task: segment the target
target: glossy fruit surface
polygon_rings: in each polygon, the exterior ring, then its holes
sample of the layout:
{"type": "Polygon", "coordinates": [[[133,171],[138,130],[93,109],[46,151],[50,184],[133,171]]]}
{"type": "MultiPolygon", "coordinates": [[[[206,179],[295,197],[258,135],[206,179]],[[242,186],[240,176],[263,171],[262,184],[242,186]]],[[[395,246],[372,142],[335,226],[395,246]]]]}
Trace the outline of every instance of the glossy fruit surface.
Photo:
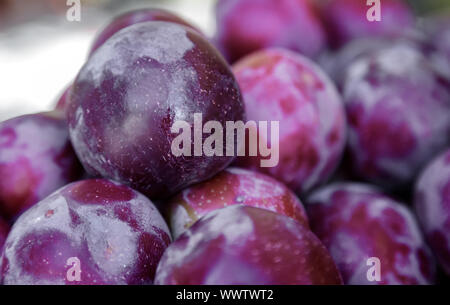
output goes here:
{"type": "Polygon", "coordinates": [[[341,284],[341,278],[326,249],[312,232],[296,221],[286,216],[274,213],[266,210],[247,206],[236,205],[211,212],[197,222],[167,249],[160,262],[154,284],[211,284],[254,284],[341,284]]]}
{"type": "Polygon", "coordinates": [[[88,284],[92,285],[109,284],[152,284],[156,267],[162,254],[170,242],[170,234],[166,224],[156,208],[147,198],[127,187],[107,180],[97,179],[72,183],[54,193],[21,215],[11,230],[5,245],[2,260],[1,276],[3,284],[88,284]],[[77,267],[81,272],[80,281],[76,280],[75,271],[77,267]]]}
{"type": "Polygon", "coordinates": [[[327,186],[315,192],[308,198],[306,206],[312,229],[326,246],[337,265],[343,277],[345,284],[428,284],[433,283],[435,270],[434,259],[425,243],[413,214],[408,208],[380,193],[377,189],[367,185],[354,183],[340,183],[327,186]],[[375,258],[379,260],[379,280],[371,277],[376,275],[374,262],[368,260],[375,258]]]}
{"type": "MultiPolygon", "coordinates": [[[[112,179],[129,185],[152,198],[169,197],[189,185],[208,179],[226,167],[234,160],[234,156],[195,156],[193,148],[190,156],[175,156],[172,149],[172,142],[179,134],[171,131],[175,123],[183,121],[190,125],[191,138],[189,144],[194,143],[194,114],[202,115],[203,122],[214,120],[225,126],[226,121],[244,120],[244,106],[238,85],[226,62],[213,46],[196,32],[177,24],[164,22],[145,22],[128,27],[110,39],[92,55],[80,72],[72,88],[71,101],[68,111],[70,134],[76,152],[87,171],[93,175],[112,179]]],[[[210,134],[202,134],[204,139],[210,134]]]]}

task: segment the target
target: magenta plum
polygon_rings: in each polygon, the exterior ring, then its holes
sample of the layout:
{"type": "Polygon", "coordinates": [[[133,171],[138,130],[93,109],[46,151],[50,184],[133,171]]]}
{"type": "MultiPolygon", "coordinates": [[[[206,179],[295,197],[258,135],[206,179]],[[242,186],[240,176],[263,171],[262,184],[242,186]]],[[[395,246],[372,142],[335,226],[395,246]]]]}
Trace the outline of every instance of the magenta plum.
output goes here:
{"type": "Polygon", "coordinates": [[[205,121],[215,120],[225,127],[225,121],[239,121],[244,119],[244,107],[239,87],[227,63],[214,47],[199,34],[178,24],[152,21],[127,27],[112,37],[91,56],[78,75],[72,88],[68,113],[70,134],[76,152],[87,171],[94,176],[103,176],[129,185],[152,198],[167,197],[194,183],[208,179],[229,165],[235,158],[230,156],[175,156],[171,150],[172,141],[179,135],[170,131],[175,122],[184,121],[193,126],[195,114],[200,113],[205,121]]]}
{"type": "Polygon", "coordinates": [[[146,197],[124,185],[101,179],[92,179],[70,184],[54,193],[22,214],[14,225],[6,241],[2,258],[1,276],[3,284],[151,284],[160,258],[171,241],[168,228],[155,206],[146,197]],[[73,265],[68,265],[71,259],[75,261],[81,273],[78,281],[70,269],[73,265]]]}
{"type": "Polygon", "coordinates": [[[354,39],[359,38],[388,37],[395,37],[403,34],[414,27],[414,15],[410,7],[402,0],[385,0],[381,1],[381,21],[369,21],[368,14],[373,12],[365,1],[357,0],[330,0],[321,6],[321,14],[329,36],[329,41],[333,46],[338,47],[342,46],[354,39]]]}
{"type": "Polygon", "coordinates": [[[174,238],[178,237],[188,228],[200,218],[210,212],[230,205],[241,204],[267,209],[290,217],[298,221],[308,227],[308,222],[306,214],[302,204],[295,194],[281,183],[268,176],[259,173],[237,168],[228,168],[223,171],[208,181],[193,186],[184,190],[179,194],[170,200],[168,207],[169,213],[169,223],[174,238]]]}
{"type": "Polygon", "coordinates": [[[153,21],[161,21],[170,22],[182,25],[190,28],[200,33],[201,33],[198,29],[182,18],[178,16],[171,12],[165,10],[152,8],[150,9],[140,9],[132,11],[127,12],[116,17],[98,34],[92,46],[90,53],[91,54],[107,41],[109,38],[122,29],[135,24],[144,22],[153,21]]]}
{"type": "Polygon", "coordinates": [[[450,97],[447,85],[434,70],[422,51],[410,44],[400,43],[386,47],[361,57],[351,64],[347,72],[343,87],[343,95],[349,122],[349,140],[348,145],[354,173],[362,178],[390,189],[401,188],[411,183],[425,163],[442,150],[450,143],[450,97]]]}
{"type": "Polygon", "coordinates": [[[69,140],[69,135],[66,122],[60,114],[56,112],[20,116],[0,123],[0,212],[6,219],[12,219],[29,207],[47,196],[60,187],[79,178],[82,173],[82,168],[77,159],[69,140]]]}
{"type": "Polygon", "coordinates": [[[312,230],[322,241],[329,250],[343,277],[345,284],[429,284],[433,282],[435,270],[434,260],[422,237],[420,230],[412,213],[409,209],[379,192],[376,188],[367,185],[354,183],[339,183],[330,185],[316,191],[308,198],[306,206],[312,230]],[[379,259],[379,279],[375,270],[370,270],[373,265],[371,258],[379,259]]]}
{"type": "Polygon", "coordinates": [[[241,205],[234,205],[209,213],[198,221],[166,250],[158,266],[154,284],[186,284],[190,285],[203,284],[314,284],[341,284],[341,278],[332,259],[326,249],[312,232],[303,225],[289,217],[263,209],[241,205]]]}
{"type": "MultiPolygon", "coordinates": [[[[344,108],[340,97],[334,85],[318,66],[301,55],[282,49],[267,49],[253,54],[246,57],[234,65],[233,69],[242,91],[246,107],[247,119],[257,121],[279,121],[279,159],[278,166],[261,168],[258,159],[254,157],[245,157],[239,158],[239,165],[261,171],[275,177],[296,191],[302,193],[323,182],[330,176],[339,163],[345,145],[346,135],[346,122],[344,108]]],[[[271,144],[272,139],[267,139],[267,143],[271,144]]]]}
{"type": "Polygon", "coordinates": [[[450,150],[448,150],[430,163],[419,178],[415,188],[415,197],[414,202],[419,221],[428,241],[440,264],[448,275],[450,275],[450,150]]]}
{"type": "Polygon", "coordinates": [[[215,39],[219,48],[230,61],[234,62],[244,56],[257,50],[269,47],[284,47],[311,57],[317,55],[326,44],[326,36],[321,24],[308,0],[219,0],[216,8],[217,24],[217,34],[215,39]]]}

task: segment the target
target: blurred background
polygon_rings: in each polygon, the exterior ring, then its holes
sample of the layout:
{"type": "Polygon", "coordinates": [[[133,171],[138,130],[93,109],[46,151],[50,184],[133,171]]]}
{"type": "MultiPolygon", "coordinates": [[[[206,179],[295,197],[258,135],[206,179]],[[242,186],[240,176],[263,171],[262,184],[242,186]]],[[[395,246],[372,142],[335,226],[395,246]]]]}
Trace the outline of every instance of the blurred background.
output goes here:
{"type": "MultiPolygon", "coordinates": [[[[209,37],[215,33],[214,7],[216,0],[153,0],[141,1],[97,0],[81,0],[81,20],[72,22],[68,21],[66,14],[71,5],[67,5],[72,1],[60,0],[0,0],[0,121],[23,114],[53,109],[57,100],[66,87],[73,79],[84,62],[93,39],[97,31],[103,27],[112,17],[129,10],[145,7],[158,7],[168,9],[192,22],[204,31],[209,37]]],[[[410,0],[410,4],[415,8],[417,14],[422,16],[450,8],[450,0],[410,0]]]]}

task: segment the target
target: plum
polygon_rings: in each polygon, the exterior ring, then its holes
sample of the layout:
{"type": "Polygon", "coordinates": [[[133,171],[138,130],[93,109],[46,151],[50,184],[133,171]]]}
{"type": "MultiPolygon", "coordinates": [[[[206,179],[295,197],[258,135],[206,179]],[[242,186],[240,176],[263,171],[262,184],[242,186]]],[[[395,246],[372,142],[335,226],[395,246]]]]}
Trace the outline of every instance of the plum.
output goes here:
{"type": "Polygon", "coordinates": [[[190,28],[196,31],[201,35],[201,31],[187,21],[171,12],[162,9],[151,8],[147,9],[139,9],[127,12],[120,15],[114,18],[104,29],[100,31],[93,43],[90,51],[90,55],[108,40],[112,36],[117,32],[126,27],[139,23],[151,21],[161,21],[170,22],[182,25],[190,28]]]}
{"type": "Polygon", "coordinates": [[[2,250],[3,246],[8,234],[9,230],[9,226],[4,220],[0,218],[0,251],[2,250]]]}
{"type": "Polygon", "coordinates": [[[70,93],[71,85],[65,89],[63,93],[58,100],[56,105],[55,110],[60,111],[64,113],[68,107],[69,97],[70,93]]]}
{"type": "MultiPolygon", "coordinates": [[[[247,119],[257,121],[279,121],[279,144],[279,161],[277,165],[272,167],[260,167],[261,154],[257,157],[251,157],[248,151],[245,157],[239,157],[238,165],[266,173],[276,178],[298,193],[303,193],[326,180],[332,173],[339,163],[345,145],[346,135],[346,123],[345,112],[341,98],[334,85],[318,66],[301,55],[282,49],[265,49],[246,57],[234,65],[233,69],[243,94],[246,108],[247,119]]],[[[266,139],[267,143],[273,147],[273,139],[266,139]]],[[[266,135],[260,134],[264,139],[266,135]]],[[[248,143],[247,149],[252,145],[248,143]]]]}
{"type": "Polygon", "coordinates": [[[200,218],[210,212],[230,205],[241,204],[267,209],[290,217],[298,221],[308,227],[308,222],[306,213],[300,200],[296,197],[294,193],[281,183],[268,176],[259,173],[237,168],[228,168],[223,171],[208,181],[198,184],[186,189],[170,200],[168,207],[168,215],[169,223],[174,239],[178,238],[182,233],[200,218]]]}
{"type": "Polygon", "coordinates": [[[22,116],[5,121],[0,124],[0,212],[6,219],[11,220],[29,207],[64,185],[79,178],[83,172],[70,143],[67,125],[64,117],[57,112],[49,112],[22,116]]]}
{"type": "Polygon", "coordinates": [[[448,12],[441,15],[434,16],[430,17],[424,23],[424,29],[429,38],[429,42],[440,52],[433,55],[432,59],[438,71],[450,80],[450,13],[448,12]]]}
{"type": "MultiPolygon", "coordinates": [[[[204,38],[192,30],[174,23],[151,21],[130,26],[115,34],[91,56],[79,73],[72,87],[68,115],[70,135],[76,152],[88,173],[127,184],[153,199],[168,197],[194,183],[208,179],[229,165],[236,157],[230,156],[196,154],[176,156],[172,149],[172,141],[179,136],[171,131],[179,121],[191,125],[190,133],[195,134],[194,126],[196,113],[205,121],[217,121],[224,127],[226,121],[242,121],[246,115],[239,87],[227,63],[215,48],[204,38]]],[[[203,140],[208,136],[203,133],[203,140]]]]}
{"type": "Polygon", "coordinates": [[[169,230],[161,215],[151,201],[139,193],[124,185],[101,179],[91,179],[72,183],[60,189],[22,214],[13,226],[5,244],[2,256],[1,277],[3,284],[89,284],[93,285],[108,284],[151,284],[160,258],[171,241],[169,230]],[[82,272],[76,277],[76,269],[82,272]]]}
{"type": "Polygon", "coordinates": [[[391,45],[361,57],[349,66],[343,86],[343,95],[349,123],[349,135],[348,148],[352,162],[353,172],[359,177],[384,187],[390,190],[401,189],[409,185],[427,161],[445,148],[450,142],[450,99],[448,83],[433,69],[431,64],[422,51],[411,44],[400,43],[391,45]]]}
{"type": "Polygon", "coordinates": [[[326,36],[323,28],[311,5],[309,0],[219,0],[216,8],[217,26],[217,33],[215,39],[219,49],[223,52],[226,58],[232,63],[244,56],[258,50],[269,47],[281,47],[290,49],[310,57],[314,57],[324,48],[326,41],[326,36]]]}
{"type": "Polygon", "coordinates": [[[415,188],[414,205],[421,226],[428,241],[440,264],[448,275],[450,275],[450,150],[448,150],[440,155],[428,165],[419,178],[415,188]]]}
{"type": "Polygon", "coordinates": [[[178,284],[191,285],[206,284],[210,285],[247,284],[257,285],[268,284],[340,284],[342,280],[338,271],[327,250],[312,232],[303,225],[289,217],[263,209],[241,205],[235,205],[210,212],[198,221],[177,240],[168,247],[158,266],[155,278],[155,284],[173,285],[178,284]]]}
{"type": "Polygon", "coordinates": [[[434,259],[425,243],[413,214],[408,208],[381,193],[377,188],[368,185],[356,183],[334,183],[314,192],[307,200],[306,206],[312,230],[321,240],[330,252],[340,271],[346,284],[431,284],[434,280],[435,268],[434,259]],[[379,259],[380,268],[380,277],[374,281],[369,275],[374,276],[371,269],[373,258],[379,259]]]}
{"type": "Polygon", "coordinates": [[[381,0],[381,21],[369,21],[367,15],[372,6],[368,6],[365,0],[330,0],[321,5],[320,11],[329,39],[330,44],[335,47],[340,47],[354,39],[359,38],[388,37],[394,37],[403,35],[406,32],[414,28],[415,18],[411,9],[404,0],[381,0]]]}

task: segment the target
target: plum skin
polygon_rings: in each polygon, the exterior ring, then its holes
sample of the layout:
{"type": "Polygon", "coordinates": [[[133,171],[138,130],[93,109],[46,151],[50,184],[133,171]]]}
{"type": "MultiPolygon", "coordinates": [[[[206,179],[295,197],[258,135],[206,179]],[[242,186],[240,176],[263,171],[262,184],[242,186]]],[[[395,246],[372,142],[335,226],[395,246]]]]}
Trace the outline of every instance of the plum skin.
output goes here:
{"type": "Polygon", "coordinates": [[[62,188],[34,206],[20,216],[14,225],[7,239],[2,256],[1,280],[3,284],[89,284],[93,285],[108,284],[151,284],[159,259],[171,240],[168,228],[155,206],[146,197],[124,185],[101,179],[93,179],[72,183],[62,188]],[[80,260],[81,282],[70,281],[66,275],[69,268],[66,263],[71,256],[80,260]]]}
{"type": "Polygon", "coordinates": [[[309,229],[307,215],[301,202],[294,193],[281,183],[270,177],[259,173],[237,168],[228,168],[223,171],[209,180],[204,182],[190,187],[184,190],[169,201],[167,205],[169,223],[174,239],[178,238],[181,234],[200,218],[210,212],[227,206],[239,204],[252,206],[266,209],[291,217],[309,229]]]}
{"type": "MultiPolygon", "coordinates": [[[[257,121],[279,121],[279,163],[275,167],[265,168],[260,167],[259,157],[238,157],[238,166],[260,171],[274,177],[288,186],[297,193],[303,194],[318,185],[326,181],[334,171],[340,161],[346,143],[346,120],[344,107],[340,96],[331,80],[327,77],[317,65],[300,55],[284,49],[272,48],[254,53],[242,59],[232,67],[241,88],[246,108],[247,119],[257,121]]],[[[272,139],[267,139],[268,144],[272,139]]]]}
{"type": "Polygon", "coordinates": [[[1,217],[0,219],[0,252],[3,248],[3,246],[7,237],[9,230],[9,226],[1,217]]]}
{"type": "Polygon", "coordinates": [[[0,212],[7,220],[12,220],[29,207],[64,185],[81,177],[83,170],[74,152],[69,139],[69,134],[66,122],[63,116],[56,112],[50,112],[21,116],[0,123],[0,177],[9,177],[0,181],[0,212]]]}
{"type": "Polygon", "coordinates": [[[184,120],[193,125],[195,113],[201,113],[204,121],[216,120],[225,126],[225,122],[244,120],[244,107],[240,90],[230,69],[224,59],[212,45],[196,32],[177,24],[153,21],[133,25],[118,32],[95,52],[80,71],[71,90],[70,104],[67,112],[71,139],[78,156],[88,173],[94,176],[101,176],[127,184],[153,199],[168,197],[191,184],[208,179],[229,165],[235,157],[219,156],[207,157],[203,156],[175,157],[171,151],[171,142],[178,135],[170,132],[174,121],[184,120]]]}
{"type": "Polygon", "coordinates": [[[450,276],[450,180],[450,150],[447,151],[435,158],[424,170],[418,179],[415,187],[414,206],[422,229],[433,251],[446,274],[450,276]]]}
{"type": "Polygon", "coordinates": [[[157,269],[155,284],[172,285],[241,285],[250,284],[254,285],[287,284],[341,284],[342,280],[339,273],[325,248],[313,233],[303,225],[289,217],[263,209],[241,205],[235,205],[210,212],[198,221],[168,248],[161,259],[157,269]]]}
{"type": "Polygon", "coordinates": [[[321,240],[330,252],[340,271],[346,284],[362,285],[373,284],[432,284],[435,279],[435,263],[430,251],[422,236],[418,225],[411,211],[406,207],[381,193],[379,189],[365,184],[355,183],[336,183],[324,187],[312,193],[306,201],[306,206],[312,230],[321,240]],[[370,266],[365,265],[370,257],[378,257],[381,265],[381,282],[370,282],[367,277],[370,266]]]}
{"type": "Polygon", "coordinates": [[[391,190],[404,188],[410,185],[426,162],[448,146],[450,142],[450,101],[449,88],[434,69],[421,50],[412,44],[396,43],[360,57],[348,67],[343,87],[343,94],[349,125],[348,151],[352,162],[352,170],[358,177],[391,190]]]}
{"type": "Polygon", "coordinates": [[[217,33],[215,39],[217,46],[231,63],[253,52],[269,47],[284,47],[303,54],[309,57],[315,57],[326,44],[326,36],[324,30],[309,1],[305,0],[219,0],[216,7],[217,33]]]}
{"type": "Polygon", "coordinates": [[[138,23],[152,21],[160,21],[171,22],[179,24],[190,28],[196,31],[200,34],[202,32],[185,20],[169,11],[153,8],[149,9],[140,9],[127,12],[116,17],[103,29],[100,32],[95,39],[93,43],[90,51],[90,55],[108,40],[112,36],[117,32],[124,28],[138,23]]]}

